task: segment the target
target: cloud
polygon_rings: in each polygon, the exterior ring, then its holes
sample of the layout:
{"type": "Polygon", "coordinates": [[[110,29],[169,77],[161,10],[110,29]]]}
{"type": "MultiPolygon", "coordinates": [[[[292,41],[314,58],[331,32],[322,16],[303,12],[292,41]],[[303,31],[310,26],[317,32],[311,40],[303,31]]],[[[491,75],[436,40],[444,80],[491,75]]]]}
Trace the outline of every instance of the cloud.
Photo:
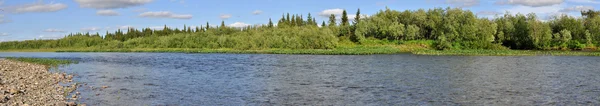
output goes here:
{"type": "Polygon", "coordinates": [[[519,5],[524,6],[537,7],[550,6],[563,3],[566,0],[499,0],[495,3],[497,4],[504,5],[506,4],[511,5],[519,5]]]}
{"type": "Polygon", "coordinates": [[[241,22],[236,22],[227,26],[233,27],[237,27],[239,28],[242,27],[246,27],[251,25],[249,24],[248,24],[241,22]]]}
{"type": "Polygon", "coordinates": [[[99,10],[95,13],[98,15],[103,16],[116,16],[121,15],[119,13],[113,10],[99,10]]]}
{"type": "Polygon", "coordinates": [[[80,7],[86,8],[105,9],[110,9],[125,8],[142,5],[152,2],[154,0],[73,0],[78,3],[80,7]]]}
{"type": "Polygon", "coordinates": [[[64,30],[54,29],[51,28],[49,29],[44,30],[44,32],[61,32],[59,33],[66,32],[64,30]]]}
{"type": "Polygon", "coordinates": [[[566,8],[560,10],[560,12],[578,12],[590,10],[594,10],[594,7],[592,6],[575,6],[566,8]]]}
{"type": "Polygon", "coordinates": [[[564,6],[558,5],[554,5],[550,6],[537,7],[523,6],[515,6],[511,8],[504,10],[513,13],[517,13],[526,14],[531,13],[542,14],[555,13],[560,11],[563,7],[564,6]]]}
{"type": "Polygon", "coordinates": [[[11,34],[5,33],[0,33],[0,36],[9,36],[11,34]]]}
{"type": "Polygon", "coordinates": [[[0,24],[7,23],[11,22],[11,20],[7,20],[0,18],[0,24]]]}
{"type": "Polygon", "coordinates": [[[478,15],[494,15],[503,14],[503,13],[495,11],[481,11],[476,14],[478,15]]]}
{"type": "Polygon", "coordinates": [[[568,0],[569,2],[582,3],[589,3],[596,4],[600,4],[600,1],[588,0],[568,0]]]}
{"type": "Polygon", "coordinates": [[[480,1],[481,0],[446,0],[446,4],[447,4],[459,7],[470,7],[472,6],[479,5],[480,1]]]}
{"type": "Polygon", "coordinates": [[[139,15],[140,17],[157,18],[165,18],[182,19],[191,19],[193,16],[189,14],[175,14],[168,11],[157,11],[155,12],[146,12],[142,13],[139,15]]]}
{"type": "Polygon", "coordinates": [[[123,26],[118,26],[117,28],[119,29],[126,30],[130,28],[136,28],[133,26],[129,25],[125,25],[123,26]]]}
{"type": "Polygon", "coordinates": [[[335,9],[328,9],[324,10],[318,14],[323,17],[328,17],[332,14],[337,15],[341,15],[343,13],[344,9],[340,9],[339,8],[335,9]]]}
{"type": "Polygon", "coordinates": [[[219,18],[224,19],[228,19],[232,17],[232,15],[230,14],[221,14],[219,17],[219,18]]]}
{"type": "Polygon", "coordinates": [[[149,9],[145,8],[138,8],[131,11],[135,12],[145,12],[149,9]]]}
{"type": "Polygon", "coordinates": [[[54,12],[62,10],[67,8],[67,6],[66,4],[58,3],[45,4],[42,2],[37,2],[35,3],[25,4],[21,5],[11,6],[4,9],[6,11],[13,13],[23,13],[40,12],[54,12]]]}
{"type": "Polygon", "coordinates": [[[84,32],[88,32],[97,31],[101,30],[101,28],[95,27],[89,27],[87,28],[82,28],[81,30],[84,32]]]}
{"type": "Polygon", "coordinates": [[[255,10],[255,11],[251,13],[254,15],[259,15],[263,13],[263,11],[259,10],[255,10]]]}

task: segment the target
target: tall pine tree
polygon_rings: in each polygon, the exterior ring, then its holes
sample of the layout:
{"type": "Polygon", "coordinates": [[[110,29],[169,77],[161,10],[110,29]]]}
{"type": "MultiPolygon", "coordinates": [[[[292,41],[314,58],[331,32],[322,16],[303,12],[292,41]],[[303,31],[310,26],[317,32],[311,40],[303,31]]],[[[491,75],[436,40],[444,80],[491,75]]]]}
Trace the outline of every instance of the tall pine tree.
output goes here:
{"type": "Polygon", "coordinates": [[[329,25],[330,27],[335,26],[337,25],[336,20],[336,16],[333,14],[331,14],[329,18],[329,25]]]}
{"type": "Polygon", "coordinates": [[[270,17],[269,20],[268,27],[271,28],[273,27],[273,23],[270,17]]]}
{"type": "Polygon", "coordinates": [[[360,21],[361,16],[360,13],[360,7],[357,11],[354,21],[354,24],[358,24],[360,21]]]}
{"type": "Polygon", "coordinates": [[[341,22],[342,20],[341,25],[342,26],[347,26],[349,24],[349,20],[347,15],[347,11],[345,9],[342,14],[341,22]]]}

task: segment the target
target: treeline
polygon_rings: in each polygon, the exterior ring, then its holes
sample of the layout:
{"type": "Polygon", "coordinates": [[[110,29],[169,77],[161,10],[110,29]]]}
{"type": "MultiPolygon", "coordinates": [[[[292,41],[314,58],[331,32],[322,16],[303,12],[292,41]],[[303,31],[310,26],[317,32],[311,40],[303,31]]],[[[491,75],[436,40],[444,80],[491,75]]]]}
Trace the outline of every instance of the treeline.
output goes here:
{"type": "Polygon", "coordinates": [[[532,13],[527,15],[519,14],[514,15],[507,13],[502,16],[497,16],[493,19],[483,18],[478,18],[474,13],[456,8],[449,8],[445,9],[437,8],[435,9],[410,11],[382,10],[373,16],[362,20],[356,26],[354,37],[358,43],[365,38],[372,37],[380,39],[409,40],[423,39],[436,40],[436,47],[439,49],[501,49],[505,47],[512,49],[562,50],[573,49],[579,50],[584,49],[593,49],[600,39],[600,18],[597,11],[590,10],[582,12],[582,18],[573,17],[565,15],[557,16],[551,20],[545,21],[540,20],[536,15],[532,13]]]}
{"type": "Polygon", "coordinates": [[[397,40],[401,41],[420,40],[435,40],[435,48],[442,50],[447,49],[524,49],[547,50],[572,50],[595,49],[600,39],[600,21],[599,12],[590,10],[582,12],[581,18],[564,15],[555,17],[551,20],[542,21],[534,14],[514,14],[507,13],[502,16],[497,16],[492,19],[478,17],[473,12],[456,8],[438,8],[426,10],[422,9],[412,11],[408,10],[402,11],[392,10],[388,8],[368,17],[361,15],[359,8],[353,22],[348,16],[345,9],[339,19],[332,14],[327,22],[323,20],[319,26],[317,19],[310,14],[306,16],[286,13],[275,23],[270,18],[268,23],[264,25],[257,25],[238,28],[226,26],[223,21],[219,26],[212,27],[207,23],[198,27],[185,26],[181,29],[165,27],[158,30],[148,28],[140,29],[130,28],[126,31],[118,30],[112,33],[106,32],[103,37],[99,34],[82,33],[70,34],[63,38],[55,40],[35,40],[4,42],[0,43],[0,49],[30,49],[53,48],[105,48],[109,49],[120,48],[212,48],[257,49],[277,48],[294,49],[328,49],[335,48],[340,40],[348,40],[360,44],[373,40],[397,40]]]}

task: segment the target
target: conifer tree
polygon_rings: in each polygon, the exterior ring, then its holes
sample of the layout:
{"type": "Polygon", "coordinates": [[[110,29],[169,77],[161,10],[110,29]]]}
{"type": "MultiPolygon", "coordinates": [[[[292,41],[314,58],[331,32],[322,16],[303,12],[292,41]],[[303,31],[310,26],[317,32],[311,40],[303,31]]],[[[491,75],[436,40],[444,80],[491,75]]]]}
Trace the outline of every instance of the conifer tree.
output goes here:
{"type": "Polygon", "coordinates": [[[222,21],[220,26],[221,28],[225,28],[226,26],[225,27],[225,23],[226,22],[222,21]]]}
{"type": "Polygon", "coordinates": [[[332,26],[336,26],[337,22],[336,24],[336,16],[333,14],[331,14],[329,18],[329,26],[331,27],[332,26]]]}
{"type": "Polygon", "coordinates": [[[357,11],[354,21],[354,25],[355,25],[360,22],[361,15],[360,14],[360,7],[357,11]]]}
{"type": "Polygon", "coordinates": [[[342,20],[341,25],[342,26],[347,26],[349,24],[349,20],[347,15],[347,11],[345,9],[342,14],[341,22],[342,20]]]}
{"type": "Polygon", "coordinates": [[[310,26],[313,25],[313,18],[310,13],[308,13],[307,20],[306,24],[310,26]]]}
{"type": "Polygon", "coordinates": [[[272,18],[269,18],[269,22],[267,26],[270,28],[274,27],[273,26],[273,23],[271,19],[272,18]]]}
{"type": "Polygon", "coordinates": [[[296,16],[294,15],[292,15],[292,18],[290,22],[291,24],[289,25],[293,26],[297,26],[296,23],[296,16]]]}
{"type": "Polygon", "coordinates": [[[324,20],[321,25],[321,27],[325,27],[326,25],[324,20]]]}
{"type": "Polygon", "coordinates": [[[206,28],[204,29],[208,30],[210,27],[209,22],[206,23],[206,28]]]}

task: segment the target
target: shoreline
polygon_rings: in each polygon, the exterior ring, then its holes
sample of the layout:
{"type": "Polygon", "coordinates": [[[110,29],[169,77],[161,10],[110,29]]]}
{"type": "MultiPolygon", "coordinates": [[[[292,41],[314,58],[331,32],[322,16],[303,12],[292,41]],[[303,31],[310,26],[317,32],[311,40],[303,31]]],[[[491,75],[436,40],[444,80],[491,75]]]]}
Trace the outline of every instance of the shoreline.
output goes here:
{"type": "Polygon", "coordinates": [[[26,106],[31,105],[31,106],[46,105],[69,106],[74,106],[78,105],[74,101],[77,99],[75,94],[74,98],[67,98],[72,91],[77,88],[77,84],[71,84],[73,76],[62,73],[53,73],[48,70],[49,66],[6,59],[2,58],[0,61],[0,105],[26,106]],[[70,84],[67,86],[63,86],[60,84],[70,84]]]}
{"type": "Polygon", "coordinates": [[[91,52],[89,53],[98,52],[109,52],[132,53],[220,53],[243,54],[286,54],[295,55],[293,54],[302,55],[364,55],[387,54],[408,54],[421,55],[444,56],[600,56],[600,51],[563,51],[541,50],[434,50],[423,48],[416,48],[416,49],[408,47],[405,48],[393,46],[371,46],[369,47],[354,47],[330,49],[266,49],[250,50],[228,49],[200,49],[178,48],[145,48],[123,49],[33,49],[11,50],[0,50],[0,52],[91,52]]]}

